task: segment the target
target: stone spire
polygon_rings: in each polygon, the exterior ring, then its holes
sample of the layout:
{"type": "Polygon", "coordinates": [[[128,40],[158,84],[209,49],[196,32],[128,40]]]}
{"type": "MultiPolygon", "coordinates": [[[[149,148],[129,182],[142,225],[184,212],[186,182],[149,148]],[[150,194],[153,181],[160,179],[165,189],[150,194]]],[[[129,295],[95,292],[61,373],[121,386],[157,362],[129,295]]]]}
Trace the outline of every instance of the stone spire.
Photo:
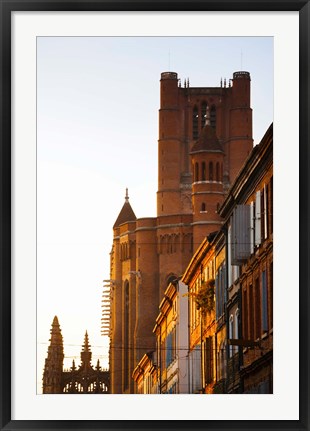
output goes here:
{"type": "Polygon", "coordinates": [[[45,361],[45,366],[43,376],[43,393],[62,393],[62,380],[63,364],[64,356],[63,343],[63,339],[60,327],[57,316],[55,316],[52,323],[50,343],[46,360],[45,361]]]}
{"type": "Polygon", "coordinates": [[[92,354],[90,348],[88,334],[86,330],[84,338],[84,345],[82,346],[81,359],[81,363],[82,361],[81,367],[91,367],[91,360],[92,354]]]}

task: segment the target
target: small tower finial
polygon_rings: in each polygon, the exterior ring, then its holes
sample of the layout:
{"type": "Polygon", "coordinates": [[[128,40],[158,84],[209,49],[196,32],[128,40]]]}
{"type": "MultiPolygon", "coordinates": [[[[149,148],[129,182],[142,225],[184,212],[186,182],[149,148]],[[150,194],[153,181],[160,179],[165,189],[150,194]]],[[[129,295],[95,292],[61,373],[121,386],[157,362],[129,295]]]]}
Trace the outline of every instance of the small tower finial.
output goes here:
{"type": "Polygon", "coordinates": [[[128,188],[126,188],[125,202],[128,202],[129,200],[128,192],[128,188]]]}

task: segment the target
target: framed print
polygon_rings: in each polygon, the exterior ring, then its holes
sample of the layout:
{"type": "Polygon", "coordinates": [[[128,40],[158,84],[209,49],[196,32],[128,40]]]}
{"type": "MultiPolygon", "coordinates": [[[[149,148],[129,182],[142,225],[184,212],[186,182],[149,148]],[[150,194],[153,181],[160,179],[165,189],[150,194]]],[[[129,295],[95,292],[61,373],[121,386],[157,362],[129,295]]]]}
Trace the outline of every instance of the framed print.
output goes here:
{"type": "Polygon", "coordinates": [[[202,429],[309,429],[308,282],[308,122],[309,1],[186,2],[179,5],[172,2],[1,1],[1,275],[1,429],[202,429]]]}

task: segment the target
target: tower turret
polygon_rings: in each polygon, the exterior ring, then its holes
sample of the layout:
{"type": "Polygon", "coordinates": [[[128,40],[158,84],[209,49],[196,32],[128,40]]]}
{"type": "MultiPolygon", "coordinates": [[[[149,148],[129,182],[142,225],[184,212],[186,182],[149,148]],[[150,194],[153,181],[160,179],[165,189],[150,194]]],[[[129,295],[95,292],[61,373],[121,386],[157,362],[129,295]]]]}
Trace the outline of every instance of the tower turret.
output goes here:
{"type": "Polygon", "coordinates": [[[63,343],[63,339],[60,327],[57,316],[55,316],[52,323],[51,333],[50,344],[48,348],[48,355],[45,361],[45,364],[43,376],[43,393],[62,393],[63,388],[62,385],[62,377],[64,356],[63,343]]]}
{"type": "Polygon", "coordinates": [[[182,159],[181,136],[180,117],[179,94],[182,89],[178,87],[178,77],[177,73],[171,72],[165,72],[161,74],[160,97],[159,124],[158,157],[158,182],[157,205],[157,215],[166,215],[175,214],[180,212],[180,178],[182,171],[182,159]]]}
{"type": "Polygon", "coordinates": [[[227,161],[229,168],[229,183],[232,184],[243,164],[253,148],[252,127],[252,110],[250,106],[250,96],[251,82],[250,73],[245,71],[238,71],[233,74],[231,99],[229,137],[227,156],[228,156],[227,161]]]}
{"type": "Polygon", "coordinates": [[[221,225],[221,219],[218,213],[218,209],[223,199],[224,194],[223,189],[223,168],[224,154],[223,149],[217,137],[214,129],[210,124],[210,115],[209,108],[207,108],[206,118],[206,122],[198,140],[194,144],[191,151],[193,176],[192,191],[193,217],[193,235],[194,251],[208,234],[219,229],[221,225]]]}

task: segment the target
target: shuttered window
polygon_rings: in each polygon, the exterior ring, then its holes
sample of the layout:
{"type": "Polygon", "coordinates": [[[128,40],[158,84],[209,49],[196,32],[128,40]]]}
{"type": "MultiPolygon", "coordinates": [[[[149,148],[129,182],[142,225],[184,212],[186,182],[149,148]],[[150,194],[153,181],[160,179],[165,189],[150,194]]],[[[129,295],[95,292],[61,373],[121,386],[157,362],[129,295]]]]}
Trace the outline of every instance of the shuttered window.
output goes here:
{"type": "Polygon", "coordinates": [[[251,205],[236,205],[232,216],[231,225],[231,265],[241,265],[244,261],[248,259],[251,253],[251,227],[250,223],[251,215],[251,205]]]}
{"type": "Polygon", "coordinates": [[[256,194],[255,207],[255,246],[256,246],[260,245],[261,241],[261,192],[259,191],[258,190],[256,194]]]}
{"type": "Polygon", "coordinates": [[[204,352],[205,362],[204,360],[205,368],[205,383],[207,384],[212,382],[214,377],[213,374],[213,339],[211,336],[206,338],[204,345],[205,347],[204,352]]]}

